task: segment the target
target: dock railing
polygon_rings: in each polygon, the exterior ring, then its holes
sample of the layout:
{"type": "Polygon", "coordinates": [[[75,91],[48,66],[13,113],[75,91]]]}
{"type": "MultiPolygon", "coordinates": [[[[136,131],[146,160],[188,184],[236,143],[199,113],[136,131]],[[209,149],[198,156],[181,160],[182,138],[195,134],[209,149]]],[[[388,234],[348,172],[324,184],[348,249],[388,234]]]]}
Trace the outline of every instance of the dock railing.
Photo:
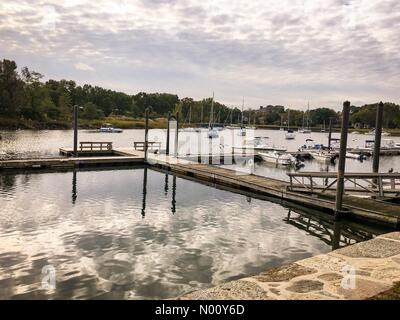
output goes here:
{"type": "MultiPolygon", "coordinates": [[[[400,173],[345,173],[344,177],[345,183],[345,193],[365,193],[380,197],[400,197],[400,173]]],[[[286,174],[289,176],[290,182],[287,190],[294,191],[317,193],[324,193],[330,190],[336,190],[337,178],[337,173],[333,172],[292,172],[286,174]]]]}
{"type": "MultiPolygon", "coordinates": [[[[147,142],[148,148],[148,150],[160,150],[161,148],[161,142],[149,142],[151,141],[147,142]]],[[[144,151],[145,147],[145,142],[134,142],[134,148],[135,150],[144,151]]]]}
{"type": "Polygon", "coordinates": [[[106,151],[112,151],[112,142],[80,142],[80,151],[101,151],[99,152],[106,151]]]}

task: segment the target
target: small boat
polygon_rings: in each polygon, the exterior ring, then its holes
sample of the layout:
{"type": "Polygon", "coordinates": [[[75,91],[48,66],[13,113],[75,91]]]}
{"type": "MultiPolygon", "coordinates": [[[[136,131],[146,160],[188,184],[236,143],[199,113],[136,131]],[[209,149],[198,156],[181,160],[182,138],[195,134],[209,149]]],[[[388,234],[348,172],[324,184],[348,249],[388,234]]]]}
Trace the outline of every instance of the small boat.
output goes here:
{"type": "Polygon", "coordinates": [[[189,127],[184,128],[180,129],[180,131],[187,132],[197,132],[197,128],[189,127]]]}
{"type": "Polygon", "coordinates": [[[350,152],[346,152],[346,158],[356,159],[359,160],[363,160],[367,158],[367,156],[363,154],[359,154],[350,152]]]}
{"type": "Polygon", "coordinates": [[[289,129],[285,134],[285,139],[290,140],[295,139],[295,134],[293,130],[289,129]]]}
{"type": "Polygon", "coordinates": [[[208,131],[208,138],[212,139],[213,138],[218,138],[219,136],[218,130],[217,130],[214,128],[210,128],[208,131]]]}
{"type": "Polygon", "coordinates": [[[318,150],[314,150],[309,152],[310,154],[315,160],[325,162],[331,162],[335,159],[337,154],[336,153],[332,153],[328,151],[318,150]]]}
{"type": "Polygon", "coordinates": [[[298,149],[301,151],[319,150],[322,150],[328,148],[323,145],[324,144],[319,143],[315,143],[313,139],[306,139],[306,143],[298,149]]]}
{"type": "Polygon", "coordinates": [[[267,140],[270,138],[266,137],[255,137],[252,139],[244,139],[243,144],[235,147],[233,148],[241,151],[248,150],[254,153],[267,152],[271,151],[284,152],[287,150],[285,147],[276,147],[275,145],[271,145],[267,140]]]}
{"type": "Polygon", "coordinates": [[[285,139],[290,140],[295,139],[295,135],[294,131],[290,129],[290,108],[288,111],[288,123],[287,132],[285,134],[285,139]]]}
{"type": "Polygon", "coordinates": [[[381,149],[391,149],[395,150],[400,149],[400,143],[396,143],[394,140],[390,139],[382,139],[382,144],[381,149]]]}
{"type": "Polygon", "coordinates": [[[291,165],[296,163],[296,158],[291,155],[287,153],[279,152],[275,150],[263,153],[265,152],[260,152],[259,154],[262,158],[265,161],[271,163],[282,165],[291,165]]]}
{"type": "Polygon", "coordinates": [[[107,123],[108,124],[103,124],[98,131],[104,133],[119,133],[123,132],[123,130],[119,128],[114,128],[111,124],[107,123]]]}

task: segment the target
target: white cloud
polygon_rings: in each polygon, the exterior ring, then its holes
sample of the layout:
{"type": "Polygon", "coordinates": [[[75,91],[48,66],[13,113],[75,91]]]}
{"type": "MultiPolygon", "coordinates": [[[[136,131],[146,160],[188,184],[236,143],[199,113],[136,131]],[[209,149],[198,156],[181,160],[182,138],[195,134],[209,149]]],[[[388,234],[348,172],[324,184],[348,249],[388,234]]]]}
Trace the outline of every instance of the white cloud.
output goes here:
{"type": "Polygon", "coordinates": [[[100,0],[96,2],[48,2],[44,5],[38,0],[15,2],[11,0],[3,0],[0,4],[0,56],[15,58],[20,65],[32,66],[50,77],[69,77],[82,82],[89,82],[131,92],[144,91],[165,91],[176,92],[181,96],[205,97],[216,91],[224,103],[239,104],[243,95],[252,107],[268,103],[303,105],[309,100],[316,105],[341,105],[342,101],[348,99],[360,104],[377,100],[400,101],[398,87],[400,83],[400,18],[400,3],[395,0],[328,0],[324,1],[296,0],[267,1],[223,0],[215,1],[173,0],[122,1],[100,0]],[[76,72],[75,61],[90,61],[91,68],[96,69],[96,77],[76,72]],[[53,5],[55,26],[44,31],[43,14],[53,5]],[[58,68],[50,68],[49,60],[58,68]]]}
{"type": "Polygon", "coordinates": [[[95,71],[95,69],[88,65],[84,63],[80,62],[79,63],[75,63],[74,66],[77,70],[90,71],[95,71]]]}

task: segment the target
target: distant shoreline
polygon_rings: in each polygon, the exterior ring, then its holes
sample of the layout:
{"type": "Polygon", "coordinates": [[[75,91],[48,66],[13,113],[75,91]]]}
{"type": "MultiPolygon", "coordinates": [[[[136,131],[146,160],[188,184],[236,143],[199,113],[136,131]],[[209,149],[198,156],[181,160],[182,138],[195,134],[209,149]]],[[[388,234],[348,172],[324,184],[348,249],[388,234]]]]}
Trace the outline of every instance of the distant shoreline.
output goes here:
{"type": "MultiPolygon", "coordinates": [[[[0,117],[0,130],[7,130],[11,131],[18,130],[70,130],[73,128],[72,121],[54,121],[42,122],[20,119],[0,117]]],[[[109,123],[115,127],[123,129],[144,129],[145,125],[144,119],[128,118],[104,118],[102,119],[95,119],[91,120],[81,119],[79,121],[78,128],[81,129],[94,130],[100,128],[102,124],[109,123]]],[[[165,129],[167,123],[165,118],[149,119],[149,129],[165,129]]],[[[256,125],[257,129],[278,130],[280,129],[280,125],[256,125]]],[[[384,132],[389,132],[391,136],[400,136],[400,128],[388,129],[384,128],[384,132]]],[[[371,130],[372,129],[362,129],[350,128],[348,132],[359,132],[363,134],[371,130]]],[[[312,132],[321,132],[319,127],[311,127],[312,132]]],[[[334,133],[339,133],[341,129],[336,127],[332,129],[334,133]]],[[[300,127],[292,126],[290,127],[295,131],[300,127]]],[[[328,133],[329,129],[325,129],[325,133],[328,133]]],[[[182,127],[187,127],[187,124],[183,124],[182,127]]]]}

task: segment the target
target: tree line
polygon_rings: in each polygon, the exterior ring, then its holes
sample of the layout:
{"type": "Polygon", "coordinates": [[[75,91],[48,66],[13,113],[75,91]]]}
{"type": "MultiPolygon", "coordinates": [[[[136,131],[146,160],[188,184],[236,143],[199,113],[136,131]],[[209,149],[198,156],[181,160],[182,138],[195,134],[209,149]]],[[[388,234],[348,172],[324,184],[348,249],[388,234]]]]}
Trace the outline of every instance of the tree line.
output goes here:
{"type": "MultiPolygon", "coordinates": [[[[149,93],[141,92],[132,95],[88,84],[80,86],[74,80],[51,80],[43,81],[43,75],[24,66],[19,72],[15,61],[5,59],[0,62],[0,121],[0,125],[4,125],[5,121],[13,121],[17,124],[29,121],[40,124],[44,127],[69,127],[71,122],[73,105],[83,106],[79,117],[83,119],[103,119],[110,117],[142,118],[146,108],[150,108],[150,117],[154,119],[159,118],[165,118],[168,113],[180,112],[180,118],[183,123],[205,123],[210,122],[212,98],[208,98],[197,101],[187,97],[180,99],[176,94],[162,93],[149,93]]],[[[325,107],[308,111],[290,109],[290,126],[317,126],[328,125],[330,117],[336,125],[340,123],[340,113],[325,107]]],[[[243,120],[245,124],[268,125],[286,125],[289,117],[288,109],[264,112],[248,109],[243,112],[243,120]]],[[[371,104],[358,107],[352,105],[350,122],[353,126],[368,127],[373,127],[375,123],[375,112],[377,104],[371,104]]],[[[214,122],[228,124],[239,124],[242,120],[241,107],[229,107],[214,100],[214,111],[213,118],[214,122]]],[[[384,110],[384,126],[390,128],[400,128],[400,106],[393,103],[385,103],[384,110]]]]}

